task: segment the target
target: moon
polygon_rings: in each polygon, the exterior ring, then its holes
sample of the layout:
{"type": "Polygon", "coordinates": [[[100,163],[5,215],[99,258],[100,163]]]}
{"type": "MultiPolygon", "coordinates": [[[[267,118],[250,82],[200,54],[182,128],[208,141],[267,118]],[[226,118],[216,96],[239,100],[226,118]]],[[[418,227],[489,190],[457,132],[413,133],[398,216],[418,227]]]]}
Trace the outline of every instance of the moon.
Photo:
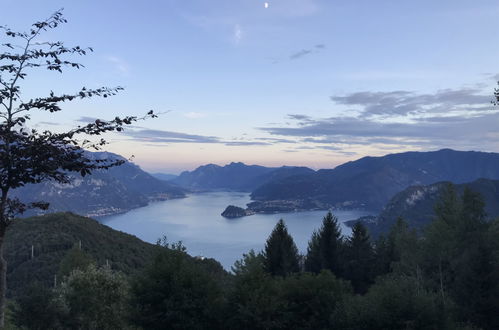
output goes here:
{"type": "Polygon", "coordinates": [[[267,8],[265,9],[269,8],[269,3],[267,2],[264,3],[264,8],[267,8]]]}

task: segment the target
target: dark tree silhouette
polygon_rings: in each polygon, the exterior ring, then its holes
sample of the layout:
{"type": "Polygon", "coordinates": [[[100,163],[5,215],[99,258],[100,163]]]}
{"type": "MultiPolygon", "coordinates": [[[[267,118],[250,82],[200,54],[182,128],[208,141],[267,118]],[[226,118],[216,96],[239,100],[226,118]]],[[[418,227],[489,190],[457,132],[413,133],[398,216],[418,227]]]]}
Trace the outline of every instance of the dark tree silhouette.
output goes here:
{"type": "Polygon", "coordinates": [[[263,254],[264,260],[264,269],[273,276],[285,276],[299,271],[299,259],[298,250],[291,235],[288,233],[287,228],[283,220],[280,219],[267,240],[263,254]]]}
{"type": "Polygon", "coordinates": [[[374,267],[374,252],[367,229],[365,227],[361,222],[356,222],[352,228],[352,236],[346,241],[345,252],[344,270],[343,274],[345,279],[350,280],[356,293],[364,294],[372,283],[374,277],[373,273],[374,267]]]}
{"type": "Polygon", "coordinates": [[[330,212],[323,218],[323,220],[321,228],[313,233],[308,245],[308,249],[305,264],[305,270],[311,272],[318,273],[324,269],[330,270],[332,272],[338,277],[341,273],[341,259],[340,261],[341,250],[343,246],[343,239],[341,235],[341,230],[339,226],[337,217],[330,212]]]}
{"type": "Polygon", "coordinates": [[[138,120],[156,116],[151,110],[143,117],[117,117],[111,121],[100,120],[60,133],[30,129],[26,125],[30,120],[30,111],[45,111],[51,113],[61,111],[61,103],[92,97],[106,97],[114,95],[122,89],[121,87],[111,88],[103,87],[95,89],[84,88],[73,94],[57,94],[51,91],[48,96],[38,97],[28,99],[22,92],[21,84],[28,76],[28,72],[35,69],[53,71],[61,73],[67,68],[80,68],[84,66],[69,59],[73,56],[85,55],[93,49],[77,46],[68,48],[62,41],[50,42],[37,40],[43,32],[56,28],[66,22],[60,9],[45,20],[34,23],[27,32],[16,32],[5,26],[0,26],[5,42],[1,42],[0,61],[0,329],[4,324],[4,318],[6,286],[6,262],[3,256],[6,231],[15,217],[32,208],[47,208],[48,204],[41,201],[27,204],[17,199],[8,197],[11,190],[28,184],[51,180],[63,183],[69,182],[71,172],[76,172],[84,176],[98,169],[105,169],[122,164],[123,160],[103,159],[90,159],[84,149],[98,150],[107,143],[104,139],[87,140],[81,137],[87,135],[96,136],[109,131],[122,131],[124,126],[138,120]]]}

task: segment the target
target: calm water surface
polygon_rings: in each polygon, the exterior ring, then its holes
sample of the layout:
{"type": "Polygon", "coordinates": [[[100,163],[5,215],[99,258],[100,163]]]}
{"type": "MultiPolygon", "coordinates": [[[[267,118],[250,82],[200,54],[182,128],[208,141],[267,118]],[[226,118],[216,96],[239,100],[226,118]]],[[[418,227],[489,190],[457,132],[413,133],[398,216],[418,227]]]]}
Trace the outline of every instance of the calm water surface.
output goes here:
{"type": "MultiPolygon", "coordinates": [[[[244,207],[250,200],[249,194],[233,192],[212,192],[206,193],[193,194],[185,198],[153,203],[145,207],[136,209],[123,214],[102,218],[101,222],[115,229],[132,234],[147,242],[154,243],[165,234],[170,242],[175,242],[181,240],[191,255],[215,258],[228,270],[242,255],[252,249],[259,251],[263,249],[266,240],[276,223],[280,218],[284,219],[301,253],[306,252],[307,243],[313,231],[319,227],[327,211],[312,211],[292,213],[264,214],[258,214],[236,219],[226,219],[220,215],[229,204],[244,207]]],[[[334,212],[341,222],[354,219],[371,213],[364,211],[338,211],[334,212]]],[[[341,223],[343,234],[348,235],[352,231],[341,223]]]]}

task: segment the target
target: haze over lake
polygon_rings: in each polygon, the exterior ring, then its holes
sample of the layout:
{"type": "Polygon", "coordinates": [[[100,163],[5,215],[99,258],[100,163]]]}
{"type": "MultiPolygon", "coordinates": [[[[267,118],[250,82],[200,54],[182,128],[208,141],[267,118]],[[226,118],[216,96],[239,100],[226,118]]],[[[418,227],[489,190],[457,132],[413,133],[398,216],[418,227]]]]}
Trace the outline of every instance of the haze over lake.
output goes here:
{"type": "MultiPolygon", "coordinates": [[[[283,218],[301,253],[306,252],[307,243],[313,231],[320,226],[323,217],[327,211],[312,211],[292,213],[261,214],[235,219],[226,219],[220,215],[228,204],[244,207],[250,200],[249,193],[225,192],[193,193],[186,198],[152,203],[148,206],[136,209],[123,214],[102,218],[101,222],[111,227],[134,235],[145,241],[153,243],[166,234],[169,242],[175,242],[181,240],[191,255],[216,258],[227,270],[245,253],[252,249],[259,251],[263,248],[267,238],[278,220],[283,218]]],[[[364,211],[352,210],[354,211],[337,211],[333,212],[341,222],[354,219],[371,213],[364,211]]],[[[342,223],[341,227],[344,234],[349,235],[351,230],[342,223]]]]}

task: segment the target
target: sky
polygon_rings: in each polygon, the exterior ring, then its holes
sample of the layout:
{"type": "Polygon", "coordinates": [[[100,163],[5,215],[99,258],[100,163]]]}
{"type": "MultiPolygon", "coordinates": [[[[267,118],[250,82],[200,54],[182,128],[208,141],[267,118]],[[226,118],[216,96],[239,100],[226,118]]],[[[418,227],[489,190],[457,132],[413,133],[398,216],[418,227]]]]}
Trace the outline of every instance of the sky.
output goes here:
{"type": "Polygon", "coordinates": [[[308,0],[226,0],[70,1],[0,0],[4,14],[0,22],[14,30],[27,30],[32,23],[44,19],[61,7],[68,23],[40,36],[40,41],[64,41],[66,45],[91,46],[95,52],[75,60],[84,64],[85,68],[58,73],[32,71],[22,84],[23,96],[28,98],[45,95],[49,92],[68,93],[77,91],[83,86],[89,88],[122,86],[126,89],[113,98],[84,100],[63,105],[65,110],[56,114],[34,113],[29,126],[60,131],[97,119],[111,119],[116,116],[133,115],[141,116],[151,109],[160,114],[159,118],[138,122],[121,133],[106,136],[110,143],[105,149],[131,158],[145,170],[175,174],[208,163],[223,165],[234,161],[271,166],[291,165],[328,168],[366,156],[379,156],[396,152],[437,150],[442,148],[499,152],[499,107],[492,106],[493,93],[499,79],[499,0],[460,1],[308,0]]]}

